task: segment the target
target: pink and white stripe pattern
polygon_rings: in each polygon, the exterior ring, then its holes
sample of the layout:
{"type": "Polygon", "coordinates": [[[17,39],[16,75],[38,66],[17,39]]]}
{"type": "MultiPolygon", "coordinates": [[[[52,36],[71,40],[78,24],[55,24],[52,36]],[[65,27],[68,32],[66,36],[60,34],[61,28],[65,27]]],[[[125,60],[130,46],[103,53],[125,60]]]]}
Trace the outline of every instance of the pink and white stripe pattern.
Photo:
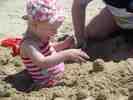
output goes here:
{"type": "MultiPolygon", "coordinates": [[[[45,68],[45,65],[43,68],[45,69],[43,69],[40,67],[35,65],[30,58],[25,57],[21,57],[23,62],[26,67],[27,71],[28,71],[32,78],[35,82],[39,82],[40,84],[44,85],[44,86],[49,84],[49,82],[52,82],[50,81],[55,80],[54,78],[55,76],[64,72],[64,63],[60,63],[59,65],[54,66],[50,66],[50,68],[45,68]]],[[[51,55],[55,53],[56,53],[53,47],[51,47],[48,43],[46,46],[46,44],[42,46],[40,46],[40,50],[41,50],[40,52],[45,56],[51,55]]]]}

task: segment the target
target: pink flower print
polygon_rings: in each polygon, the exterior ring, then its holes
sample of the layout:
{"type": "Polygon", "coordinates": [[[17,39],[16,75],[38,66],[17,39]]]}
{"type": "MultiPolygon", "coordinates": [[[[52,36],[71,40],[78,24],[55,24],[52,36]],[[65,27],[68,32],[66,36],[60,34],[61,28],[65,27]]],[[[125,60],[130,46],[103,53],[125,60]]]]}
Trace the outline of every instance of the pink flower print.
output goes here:
{"type": "Polygon", "coordinates": [[[36,13],[33,17],[33,19],[37,20],[41,20],[40,19],[44,14],[40,11],[36,11],[36,13]]]}

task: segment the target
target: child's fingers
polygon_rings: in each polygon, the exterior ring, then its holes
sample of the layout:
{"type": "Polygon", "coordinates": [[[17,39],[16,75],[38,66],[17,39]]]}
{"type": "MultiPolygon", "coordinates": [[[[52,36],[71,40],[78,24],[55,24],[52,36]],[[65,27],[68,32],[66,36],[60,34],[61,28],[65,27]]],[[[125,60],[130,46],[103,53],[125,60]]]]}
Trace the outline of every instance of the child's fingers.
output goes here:
{"type": "Polygon", "coordinates": [[[90,58],[86,53],[81,50],[80,51],[81,55],[80,56],[87,60],[90,58]]]}
{"type": "Polygon", "coordinates": [[[74,43],[74,41],[75,41],[73,36],[68,36],[65,40],[69,42],[74,43]]]}
{"type": "Polygon", "coordinates": [[[51,73],[57,69],[58,68],[53,67],[49,67],[51,68],[48,68],[48,72],[51,73]]]}
{"type": "Polygon", "coordinates": [[[54,77],[55,79],[60,80],[62,79],[63,73],[57,73],[59,74],[55,74],[54,77]]]}
{"type": "Polygon", "coordinates": [[[55,74],[61,72],[61,71],[57,69],[59,69],[58,66],[54,66],[56,67],[52,67],[48,68],[48,72],[52,74],[55,74]]]}
{"type": "Polygon", "coordinates": [[[61,72],[58,68],[56,69],[54,69],[48,72],[51,74],[56,75],[62,72],[62,70],[61,72]]]}
{"type": "Polygon", "coordinates": [[[73,61],[79,62],[77,63],[86,62],[86,61],[83,57],[79,56],[73,61]]]}
{"type": "Polygon", "coordinates": [[[57,68],[52,68],[47,72],[52,75],[53,75],[53,78],[56,79],[61,79],[63,72],[57,68]]]}

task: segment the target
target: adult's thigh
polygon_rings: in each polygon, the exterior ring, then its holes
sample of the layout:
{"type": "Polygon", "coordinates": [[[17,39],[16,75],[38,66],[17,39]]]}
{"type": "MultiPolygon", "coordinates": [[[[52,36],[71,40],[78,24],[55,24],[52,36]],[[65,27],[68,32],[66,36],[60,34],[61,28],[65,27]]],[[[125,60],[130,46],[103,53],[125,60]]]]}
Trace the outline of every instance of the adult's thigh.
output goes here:
{"type": "Polygon", "coordinates": [[[111,13],[107,8],[108,7],[106,7],[102,9],[99,14],[94,17],[89,23],[86,27],[85,29],[85,33],[84,33],[87,38],[93,38],[91,39],[99,38],[103,38],[107,36],[111,33],[117,30],[119,30],[119,28],[116,23],[114,19],[112,14],[111,13]]]}

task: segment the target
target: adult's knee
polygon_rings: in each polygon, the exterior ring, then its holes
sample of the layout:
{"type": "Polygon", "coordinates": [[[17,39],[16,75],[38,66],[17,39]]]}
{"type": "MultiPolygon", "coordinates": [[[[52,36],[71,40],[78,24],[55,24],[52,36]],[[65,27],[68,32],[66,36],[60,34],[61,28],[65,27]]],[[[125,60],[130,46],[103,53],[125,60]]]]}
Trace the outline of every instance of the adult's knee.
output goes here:
{"type": "Polygon", "coordinates": [[[89,39],[93,39],[91,40],[96,39],[97,39],[103,36],[99,36],[98,32],[95,31],[90,29],[91,30],[87,30],[85,33],[85,37],[89,39]]]}

